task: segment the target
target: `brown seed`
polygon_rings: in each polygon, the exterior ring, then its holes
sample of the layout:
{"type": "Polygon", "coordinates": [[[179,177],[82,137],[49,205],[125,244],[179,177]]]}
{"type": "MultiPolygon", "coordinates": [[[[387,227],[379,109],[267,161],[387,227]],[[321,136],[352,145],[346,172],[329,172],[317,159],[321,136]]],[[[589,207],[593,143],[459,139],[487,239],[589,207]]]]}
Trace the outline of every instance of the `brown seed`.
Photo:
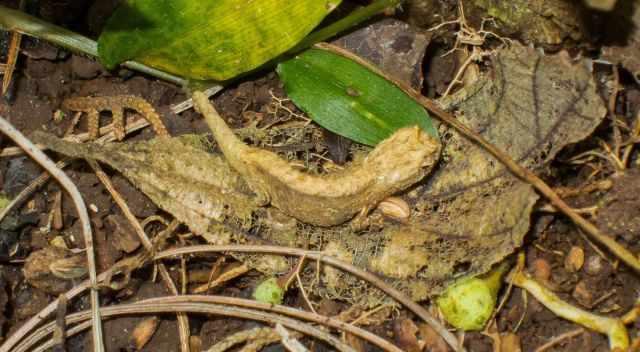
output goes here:
{"type": "Polygon", "coordinates": [[[547,260],[542,258],[538,258],[532,263],[533,269],[533,275],[535,279],[542,283],[546,283],[549,281],[551,274],[551,267],[547,260]]]}
{"type": "Polygon", "coordinates": [[[382,214],[390,218],[397,220],[405,220],[409,218],[411,214],[411,210],[409,206],[402,198],[396,197],[389,197],[379,203],[378,208],[382,214]]]}
{"type": "Polygon", "coordinates": [[[148,342],[151,338],[155,332],[159,323],[159,319],[156,317],[152,317],[143,320],[139,323],[137,325],[134,329],[131,336],[131,341],[136,350],[141,350],[148,342]]]}
{"type": "Polygon", "coordinates": [[[568,254],[565,259],[565,265],[564,263],[566,269],[571,272],[575,272],[579,271],[582,267],[584,263],[585,259],[584,251],[581,247],[573,246],[570,250],[568,254]]]}

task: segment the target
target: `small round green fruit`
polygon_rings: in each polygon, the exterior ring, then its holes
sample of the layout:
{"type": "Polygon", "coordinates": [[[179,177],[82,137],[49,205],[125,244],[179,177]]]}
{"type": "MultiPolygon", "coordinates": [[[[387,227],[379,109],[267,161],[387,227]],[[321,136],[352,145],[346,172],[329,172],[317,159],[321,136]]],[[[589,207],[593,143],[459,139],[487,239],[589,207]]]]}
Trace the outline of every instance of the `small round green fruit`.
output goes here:
{"type": "Polygon", "coordinates": [[[258,285],[255,289],[253,294],[253,298],[257,301],[265,303],[282,304],[284,295],[284,290],[279,285],[276,278],[271,278],[264,281],[258,285]]]}

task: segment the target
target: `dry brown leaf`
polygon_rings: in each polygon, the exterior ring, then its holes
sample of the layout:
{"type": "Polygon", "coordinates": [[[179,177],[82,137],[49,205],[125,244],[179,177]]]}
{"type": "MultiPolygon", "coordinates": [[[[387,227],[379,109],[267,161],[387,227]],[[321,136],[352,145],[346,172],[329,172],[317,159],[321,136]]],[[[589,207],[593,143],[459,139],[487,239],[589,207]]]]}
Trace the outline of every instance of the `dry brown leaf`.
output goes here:
{"type": "Polygon", "coordinates": [[[588,34],[588,27],[585,21],[587,9],[583,7],[581,3],[577,1],[549,0],[513,0],[509,1],[489,0],[475,0],[465,3],[468,17],[485,18],[494,18],[500,21],[498,27],[501,33],[520,37],[527,42],[546,44],[559,44],[566,38],[577,40],[588,34]],[[478,12],[470,5],[474,5],[483,10],[478,12]]]}
{"type": "Polygon", "coordinates": [[[447,343],[444,340],[432,327],[425,323],[419,325],[420,334],[422,338],[423,350],[426,352],[448,352],[449,350],[447,343]]]}
{"type": "Polygon", "coordinates": [[[160,321],[159,321],[158,317],[150,317],[152,318],[147,318],[139,322],[134,329],[132,333],[130,338],[132,343],[136,350],[141,350],[149,341],[152,337],[156,331],[160,321]]]}
{"type": "MultiPolygon", "coordinates": [[[[459,118],[524,166],[539,171],[566,145],[580,141],[591,134],[605,116],[606,110],[596,91],[591,73],[583,62],[573,62],[563,53],[548,57],[533,49],[514,45],[509,49],[502,50],[492,59],[494,68],[475,84],[445,102],[449,108],[456,108],[460,114],[459,118]]],[[[451,132],[443,152],[443,164],[428,180],[427,185],[417,190],[419,211],[414,218],[420,224],[412,226],[425,234],[421,239],[429,254],[428,264],[417,276],[429,280],[441,280],[456,275],[485,273],[490,267],[521,245],[523,237],[529,229],[529,216],[533,205],[538,197],[529,185],[517,180],[493,157],[455,132],[451,132]]]]}
{"type": "Polygon", "coordinates": [[[193,232],[200,235],[207,233],[212,222],[219,223],[231,216],[242,222],[248,221],[256,207],[250,191],[239,175],[231,170],[226,162],[218,156],[205,152],[201,136],[184,136],[177,138],[158,138],[147,142],[103,144],[81,144],[66,142],[45,133],[35,132],[32,138],[58,152],[74,157],[95,159],[106,163],[119,171],[131,181],[160,207],[174,216],[180,221],[188,225],[193,232]]]}
{"type": "Polygon", "coordinates": [[[340,46],[362,57],[366,58],[388,74],[408,83],[415,89],[421,89],[423,81],[422,66],[426,49],[430,41],[431,33],[417,32],[407,23],[394,19],[385,19],[350,33],[334,41],[333,44],[340,46]]]}
{"type": "Polygon", "coordinates": [[[86,269],[77,266],[83,258],[83,256],[75,255],[70,251],[60,248],[51,246],[40,250],[32,252],[27,259],[24,266],[23,271],[26,281],[31,285],[41,290],[50,294],[57,295],[65,292],[73,286],[72,281],[54,274],[51,269],[51,263],[60,263],[60,268],[62,273],[74,272],[83,269],[86,274],[86,269]]]}
{"type": "Polygon", "coordinates": [[[502,335],[501,341],[500,352],[522,352],[521,342],[519,336],[511,332],[509,332],[502,335]]]}
{"type": "Polygon", "coordinates": [[[422,349],[419,344],[417,336],[418,328],[412,320],[408,319],[404,319],[400,320],[395,320],[393,326],[396,344],[403,350],[409,352],[420,352],[422,349]]]}

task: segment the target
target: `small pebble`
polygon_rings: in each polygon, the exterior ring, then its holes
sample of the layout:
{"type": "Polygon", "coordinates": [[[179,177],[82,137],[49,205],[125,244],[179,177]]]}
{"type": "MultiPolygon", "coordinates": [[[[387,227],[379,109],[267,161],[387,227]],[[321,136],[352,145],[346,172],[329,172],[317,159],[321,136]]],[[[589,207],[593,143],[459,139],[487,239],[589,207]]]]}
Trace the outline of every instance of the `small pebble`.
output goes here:
{"type": "Polygon", "coordinates": [[[587,258],[585,266],[585,270],[587,274],[594,276],[596,276],[602,272],[604,264],[603,259],[603,258],[598,255],[592,255],[587,258]]]}
{"type": "Polygon", "coordinates": [[[546,283],[549,281],[551,274],[551,267],[547,260],[541,258],[537,258],[532,264],[533,268],[533,277],[538,281],[542,283],[546,283]]]}
{"type": "Polygon", "coordinates": [[[579,303],[585,307],[590,307],[593,302],[593,293],[589,290],[585,281],[580,281],[576,285],[572,294],[572,297],[576,299],[579,303]]]}
{"type": "Polygon", "coordinates": [[[576,272],[580,270],[584,264],[585,258],[584,250],[580,247],[576,246],[573,246],[565,258],[565,262],[564,265],[567,270],[571,272],[576,272]]]}

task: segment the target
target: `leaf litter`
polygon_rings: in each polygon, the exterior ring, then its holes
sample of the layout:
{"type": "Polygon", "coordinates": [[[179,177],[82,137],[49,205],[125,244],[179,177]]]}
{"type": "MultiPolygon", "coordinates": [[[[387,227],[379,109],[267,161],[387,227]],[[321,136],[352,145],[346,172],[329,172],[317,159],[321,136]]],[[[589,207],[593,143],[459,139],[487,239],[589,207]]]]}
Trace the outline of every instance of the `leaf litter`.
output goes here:
{"type": "MultiPolygon", "coordinates": [[[[33,139],[65,155],[101,160],[120,171],[162,208],[189,226],[193,232],[216,244],[253,242],[303,246],[325,252],[381,274],[417,301],[439,293],[457,277],[470,274],[481,274],[518,248],[529,228],[531,211],[538,197],[531,187],[512,176],[502,165],[481,149],[453,131],[444,131],[442,159],[431,176],[425,176],[428,170],[424,153],[417,153],[413,177],[407,182],[384,189],[384,196],[399,192],[411,205],[414,213],[407,224],[389,221],[364,231],[356,231],[348,224],[342,224],[364,207],[372,207],[383,198],[363,191],[361,182],[351,186],[359,196],[349,195],[356,203],[336,206],[319,192],[318,182],[336,181],[339,176],[331,175],[312,176],[296,170],[293,175],[306,177],[305,189],[295,189],[296,179],[280,174],[280,170],[293,170],[285,161],[272,154],[268,158],[278,170],[271,169],[267,163],[257,166],[252,154],[265,156],[264,152],[239,143],[231,130],[215,137],[226,158],[220,156],[205,136],[188,136],[122,144],[82,145],[63,141],[39,132],[33,139]],[[338,216],[307,214],[320,208],[339,208],[338,216]],[[282,212],[263,206],[267,200],[282,212]],[[262,229],[257,237],[249,230],[262,229]]],[[[587,137],[605,116],[605,110],[584,60],[573,62],[563,53],[547,57],[533,49],[514,45],[492,56],[492,68],[474,83],[440,103],[459,112],[459,118],[522,164],[539,172],[565,146],[587,137]]],[[[356,280],[327,268],[322,271],[323,284],[316,289],[317,294],[370,306],[380,303],[383,295],[356,280]]],[[[271,268],[263,262],[258,269],[267,272],[282,271],[283,265],[271,268]]],[[[355,161],[350,167],[366,174],[372,172],[355,161]]],[[[257,268],[257,262],[244,256],[249,266],[257,268]]],[[[392,150],[388,155],[397,156],[399,150],[392,150]]],[[[408,136],[420,136],[413,130],[408,136]]],[[[317,275],[307,270],[304,275],[317,275]]]]}

